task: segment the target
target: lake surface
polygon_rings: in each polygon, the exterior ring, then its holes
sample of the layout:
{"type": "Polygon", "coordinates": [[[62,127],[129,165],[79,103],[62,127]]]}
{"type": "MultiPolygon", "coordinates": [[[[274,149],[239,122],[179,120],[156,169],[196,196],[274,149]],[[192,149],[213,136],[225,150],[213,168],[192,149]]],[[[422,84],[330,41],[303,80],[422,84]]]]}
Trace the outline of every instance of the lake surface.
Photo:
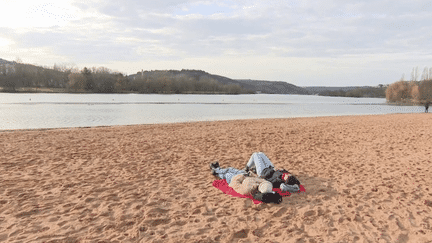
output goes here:
{"type": "Polygon", "coordinates": [[[51,94],[32,93],[23,94],[0,93],[0,130],[20,129],[78,127],[121,125],[170,123],[179,122],[271,118],[313,117],[324,116],[355,115],[401,113],[417,113],[424,112],[424,107],[418,106],[399,106],[387,105],[385,99],[379,98],[356,98],[328,97],[305,95],[275,95],[265,94],[243,95],[181,95],[133,94],[51,94]]]}

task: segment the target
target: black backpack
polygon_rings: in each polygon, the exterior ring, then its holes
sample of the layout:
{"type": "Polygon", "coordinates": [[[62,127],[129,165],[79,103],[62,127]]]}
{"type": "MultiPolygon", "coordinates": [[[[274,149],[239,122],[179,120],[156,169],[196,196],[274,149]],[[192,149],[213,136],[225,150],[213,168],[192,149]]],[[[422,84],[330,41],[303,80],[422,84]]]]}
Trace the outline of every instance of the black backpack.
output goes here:
{"type": "Polygon", "coordinates": [[[261,202],[268,203],[273,203],[278,204],[282,202],[282,196],[277,193],[264,193],[258,192],[252,196],[256,200],[263,201],[261,202]]]}

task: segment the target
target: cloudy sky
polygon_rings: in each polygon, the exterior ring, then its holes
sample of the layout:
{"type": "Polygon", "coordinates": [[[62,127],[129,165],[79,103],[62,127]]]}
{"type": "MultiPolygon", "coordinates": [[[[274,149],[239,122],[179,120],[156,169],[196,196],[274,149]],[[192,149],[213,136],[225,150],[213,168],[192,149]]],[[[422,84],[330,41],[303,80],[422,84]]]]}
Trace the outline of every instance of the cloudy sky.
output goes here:
{"type": "Polygon", "coordinates": [[[74,65],[79,68],[103,66],[127,74],[133,74],[141,70],[188,69],[198,69],[235,79],[257,79],[275,81],[284,81],[300,86],[349,86],[386,84],[399,80],[403,74],[410,80],[412,67],[419,67],[420,72],[426,67],[432,67],[432,1],[412,0],[407,1],[383,0],[360,1],[342,0],[327,1],[287,0],[211,0],[207,1],[183,0],[64,0],[60,1],[34,0],[0,0],[0,59],[13,60],[19,58],[26,63],[50,66],[55,64],[74,65]]]}

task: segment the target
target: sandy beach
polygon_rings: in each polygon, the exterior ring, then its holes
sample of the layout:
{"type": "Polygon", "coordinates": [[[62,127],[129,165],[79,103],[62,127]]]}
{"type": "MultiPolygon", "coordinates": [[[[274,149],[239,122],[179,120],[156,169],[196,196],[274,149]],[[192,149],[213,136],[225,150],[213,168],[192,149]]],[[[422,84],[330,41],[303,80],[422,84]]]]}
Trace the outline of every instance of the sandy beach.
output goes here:
{"type": "Polygon", "coordinates": [[[0,242],[302,242],[306,243],[323,242],[432,242],[432,114],[391,114],[381,115],[201,122],[155,125],[145,125],[0,132],[0,242]],[[253,204],[250,199],[230,197],[211,185],[216,178],[210,174],[209,163],[218,160],[221,165],[243,168],[252,152],[263,151],[277,167],[288,169],[300,180],[307,192],[284,197],[281,204],[253,204]]]}

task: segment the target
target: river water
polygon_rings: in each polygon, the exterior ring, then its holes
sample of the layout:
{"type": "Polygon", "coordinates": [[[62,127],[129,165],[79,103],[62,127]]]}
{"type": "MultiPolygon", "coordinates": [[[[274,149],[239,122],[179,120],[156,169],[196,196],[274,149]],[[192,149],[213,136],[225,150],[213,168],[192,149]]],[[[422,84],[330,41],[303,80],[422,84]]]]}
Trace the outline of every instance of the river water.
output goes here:
{"type": "Polygon", "coordinates": [[[21,129],[51,128],[102,126],[142,124],[153,124],[198,121],[231,120],[242,119],[308,117],[377,114],[402,113],[415,113],[424,112],[424,108],[419,106],[399,106],[387,105],[385,99],[379,98],[359,98],[327,97],[307,95],[277,95],[265,94],[243,95],[181,95],[137,94],[81,94],[11,93],[0,93],[0,130],[21,129]]]}

